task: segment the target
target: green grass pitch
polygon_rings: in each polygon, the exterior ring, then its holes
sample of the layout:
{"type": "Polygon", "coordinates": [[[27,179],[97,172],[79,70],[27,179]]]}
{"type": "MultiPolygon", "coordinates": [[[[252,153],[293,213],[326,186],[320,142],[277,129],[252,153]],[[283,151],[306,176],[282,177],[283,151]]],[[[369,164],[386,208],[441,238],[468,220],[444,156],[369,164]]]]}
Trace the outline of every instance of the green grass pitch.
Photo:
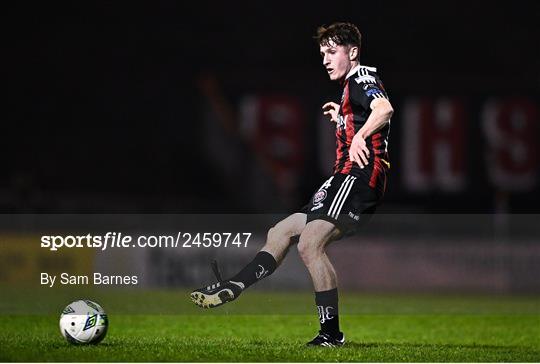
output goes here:
{"type": "Polygon", "coordinates": [[[34,299],[30,300],[30,292],[1,290],[9,295],[0,299],[0,361],[60,361],[65,362],[88,361],[123,361],[258,362],[262,361],[283,362],[442,362],[540,362],[540,301],[538,297],[483,296],[378,295],[341,294],[341,326],[347,337],[347,344],[341,348],[308,348],[303,345],[316,334],[318,327],[311,293],[273,293],[258,291],[247,292],[237,301],[213,310],[203,310],[193,306],[186,292],[170,291],[84,291],[85,298],[94,299],[105,307],[109,314],[110,328],[106,338],[101,344],[93,346],[73,346],[64,341],[58,330],[58,315],[62,308],[71,301],[81,297],[70,291],[32,290],[34,299]]]}

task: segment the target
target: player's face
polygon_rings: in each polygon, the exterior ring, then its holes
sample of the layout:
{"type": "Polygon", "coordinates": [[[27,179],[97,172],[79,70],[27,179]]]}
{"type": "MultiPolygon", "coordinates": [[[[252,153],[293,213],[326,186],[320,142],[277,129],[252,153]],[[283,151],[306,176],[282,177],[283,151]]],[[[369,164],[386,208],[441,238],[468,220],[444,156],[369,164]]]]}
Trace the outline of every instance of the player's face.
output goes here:
{"type": "Polygon", "coordinates": [[[353,64],[351,58],[351,50],[349,46],[337,45],[331,40],[328,45],[320,45],[320,53],[323,60],[323,64],[331,80],[340,80],[344,78],[351,69],[353,64]]]}

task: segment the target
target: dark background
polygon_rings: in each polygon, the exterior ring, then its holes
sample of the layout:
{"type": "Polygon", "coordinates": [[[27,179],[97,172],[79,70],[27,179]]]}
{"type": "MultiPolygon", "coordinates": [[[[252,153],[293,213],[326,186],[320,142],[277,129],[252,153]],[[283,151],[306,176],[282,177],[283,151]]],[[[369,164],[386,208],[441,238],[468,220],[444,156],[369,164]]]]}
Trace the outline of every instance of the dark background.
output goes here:
{"type": "Polygon", "coordinates": [[[143,4],[112,2],[78,2],[68,5],[22,3],[8,10],[4,31],[5,114],[1,161],[0,204],[1,212],[212,212],[286,212],[302,205],[327,174],[316,163],[319,108],[325,100],[339,99],[340,87],[328,81],[313,39],[317,26],[345,20],[357,24],[363,35],[362,64],[378,66],[395,109],[390,144],[393,167],[383,212],[494,212],[499,204],[507,212],[538,213],[538,171],[534,187],[503,192],[488,181],[484,158],[485,144],[478,119],[483,103],[491,98],[518,97],[538,106],[540,92],[539,11],[534,3],[514,1],[499,7],[487,2],[425,2],[403,3],[351,1],[318,3],[298,2],[150,2],[143,4]],[[268,180],[264,173],[245,172],[260,164],[251,145],[216,118],[214,132],[226,139],[225,147],[208,143],[208,103],[205,85],[217,87],[233,124],[238,119],[238,104],[245,95],[276,94],[292,95],[305,110],[305,158],[292,199],[273,199],[280,191],[271,184],[264,199],[244,192],[254,180],[268,180]],[[403,183],[400,156],[407,146],[403,143],[401,105],[411,97],[458,97],[467,101],[467,187],[455,193],[433,189],[411,192],[403,183]],[[242,159],[231,162],[236,178],[233,184],[216,165],[214,155],[230,153],[232,144],[242,159]]]}

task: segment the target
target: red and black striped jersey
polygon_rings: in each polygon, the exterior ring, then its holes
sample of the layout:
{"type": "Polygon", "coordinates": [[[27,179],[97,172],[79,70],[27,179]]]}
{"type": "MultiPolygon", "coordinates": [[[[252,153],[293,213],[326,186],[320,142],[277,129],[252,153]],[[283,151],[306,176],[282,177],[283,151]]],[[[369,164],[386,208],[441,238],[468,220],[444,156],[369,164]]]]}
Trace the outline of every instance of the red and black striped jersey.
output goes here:
{"type": "Polygon", "coordinates": [[[376,68],[359,65],[351,70],[344,81],[344,86],[336,129],[336,161],[334,167],[334,173],[348,174],[359,177],[369,183],[371,187],[375,187],[377,180],[377,174],[384,173],[389,166],[387,152],[390,127],[389,123],[365,140],[370,151],[369,164],[363,169],[349,159],[349,149],[354,136],[365,123],[371,113],[370,105],[373,100],[379,98],[388,98],[385,88],[376,72],[376,68]]]}

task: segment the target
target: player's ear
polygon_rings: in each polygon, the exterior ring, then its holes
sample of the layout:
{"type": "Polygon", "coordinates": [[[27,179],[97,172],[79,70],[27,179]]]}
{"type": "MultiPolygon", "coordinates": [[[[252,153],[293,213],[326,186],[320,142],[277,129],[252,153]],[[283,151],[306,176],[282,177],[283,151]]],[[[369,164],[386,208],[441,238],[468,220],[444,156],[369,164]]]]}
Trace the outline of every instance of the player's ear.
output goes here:
{"type": "Polygon", "coordinates": [[[352,61],[357,59],[358,57],[358,47],[354,46],[349,48],[349,60],[352,61]]]}

